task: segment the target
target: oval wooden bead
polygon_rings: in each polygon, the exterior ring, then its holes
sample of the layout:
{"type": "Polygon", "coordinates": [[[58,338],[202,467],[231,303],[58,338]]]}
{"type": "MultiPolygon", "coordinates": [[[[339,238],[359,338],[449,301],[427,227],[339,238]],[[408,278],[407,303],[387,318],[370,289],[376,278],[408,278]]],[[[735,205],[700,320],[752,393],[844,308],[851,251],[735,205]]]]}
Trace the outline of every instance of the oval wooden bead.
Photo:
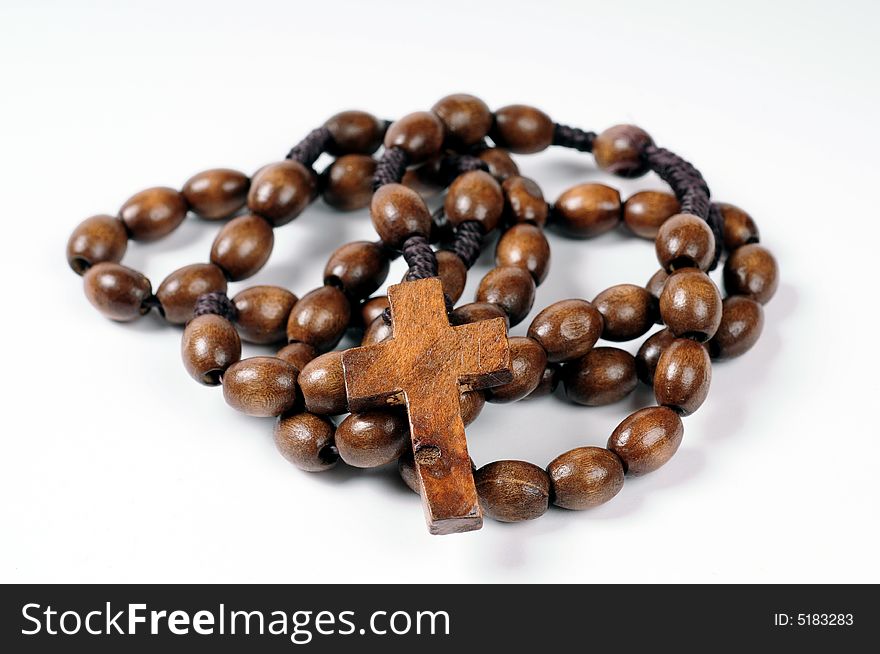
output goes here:
{"type": "Polygon", "coordinates": [[[667,329],[662,329],[646,339],[639,349],[636,356],[636,371],[639,379],[644,383],[653,387],[654,379],[654,375],[660,356],[665,348],[676,339],[675,335],[667,329]]]}
{"type": "Polygon", "coordinates": [[[723,203],[718,203],[718,208],[721,214],[723,221],[722,233],[725,250],[731,252],[744,245],[759,242],[760,238],[758,227],[750,215],[743,210],[731,204],[723,203]]]}
{"type": "Polygon", "coordinates": [[[291,409],[297,402],[297,371],[295,367],[279,358],[267,356],[258,356],[241,360],[229,366],[222,378],[223,392],[224,398],[230,406],[248,415],[260,417],[271,417],[279,415],[291,409]]]}
{"type": "Polygon", "coordinates": [[[476,295],[476,301],[496,304],[502,308],[509,318],[509,323],[512,327],[522,321],[528,314],[534,303],[536,286],[532,275],[522,268],[510,266],[495,267],[487,273],[480,282],[476,295]]]}
{"type": "Polygon", "coordinates": [[[349,301],[341,290],[332,286],[324,286],[308,293],[296,303],[290,313],[287,325],[288,341],[299,341],[311,345],[320,351],[325,351],[333,348],[339,343],[348,326],[351,310],[349,301]]]}
{"type": "Polygon", "coordinates": [[[378,317],[384,313],[385,309],[390,308],[390,304],[387,296],[383,295],[365,300],[361,306],[361,324],[368,326],[378,317]]]}
{"type": "Polygon", "coordinates": [[[480,414],[485,404],[486,400],[484,393],[479,390],[473,390],[471,391],[465,391],[460,393],[460,414],[465,427],[473,423],[480,414]]]}
{"type": "Polygon", "coordinates": [[[627,475],[636,476],[651,472],[661,467],[673,456],[678,449],[683,436],[683,427],[680,417],[668,407],[649,407],[638,410],[626,418],[617,426],[609,439],[607,447],[622,460],[627,475]]]}
{"type": "Polygon", "coordinates": [[[286,327],[289,315],[297,300],[295,295],[283,287],[268,285],[258,285],[243,290],[232,298],[237,314],[235,321],[242,339],[248,342],[260,344],[268,344],[284,341],[286,337],[286,327]]]}
{"type": "Polygon", "coordinates": [[[66,252],[67,260],[72,270],[81,276],[93,265],[104,262],[119,263],[127,250],[128,236],[123,222],[118,218],[107,215],[95,215],[83,221],[75,228],[68,241],[66,252]]]}
{"type": "Polygon", "coordinates": [[[493,122],[493,116],[487,105],[480,99],[470,94],[452,94],[441,99],[432,107],[432,111],[436,114],[444,126],[447,139],[450,145],[460,148],[472,146],[480,141],[488,134],[493,122]]]}
{"type": "Polygon", "coordinates": [[[444,203],[445,215],[452,225],[457,226],[466,221],[479,221],[483,227],[484,233],[488,234],[498,226],[504,207],[504,198],[499,184],[489,173],[479,170],[473,170],[460,175],[450,184],[444,203]]]}
{"type": "Polygon", "coordinates": [[[450,315],[450,320],[452,324],[457,325],[467,324],[495,318],[503,318],[509,328],[510,324],[510,320],[508,316],[502,308],[496,304],[485,302],[474,302],[457,307],[450,315]]]}
{"type": "Polygon", "coordinates": [[[214,264],[191,264],[178,269],[167,276],[159,286],[156,292],[156,296],[159,301],[163,315],[167,321],[173,324],[184,324],[193,317],[193,312],[197,298],[201,295],[212,292],[225,292],[227,288],[227,282],[222,270],[214,264]]]}
{"type": "Polygon", "coordinates": [[[758,340],[763,329],[764,318],[762,306],[757,302],[749,298],[741,296],[730,296],[723,301],[722,318],[718,329],[708,345],[710,356],[715,359],[728,359],[738,357],[750,349],[758,340]]]}
{"type": "Polygon", "coordinates": [[[286,361],[292,365],[300,372],[311,360],[317,357],[319,353],[311,346],[305,343],[297,342],[292,342],[279,350],[276,355],[279,358],[286,361]]]}
{"type": "Polygon", "coordinates": [[[445,189],[448,182],[446,178],[448,172],[444,164],[443,154],[433,157],[424,163],[407,168],[401,180],[402,184],[415,191],[424,199],[435,196],[445,189]]]}
{"type": "Polygon", "coordinates": [[[537,399],[553,394],[558,386],[560,377],[561,367],[559,364],[548,363],[541,375],[541,378],[536,388],[523,399],[523,401],[537,399]]]}
{"type": "Polygon", "coordinates": [[[202,218],[208,220],[216,220],[228,217],[240,210],[245,205],[250,184],[249,178],[243,173],[232,169],[219,168],[203,171],[198,173],[187,180],[182,189],[182,193],[192,211],[202,218]]]}
{"type": "Polygon", "coordinates": [[[566,396],[573,402],[588,406],[599,406],[613,403],[623,399],[637,387],[637,378],[634,358],[626,351],[611,347],[599,347],[591,350],[585,355],[563,365],[561,374],[566,396]]]}
{"type": "Polygon", "coordinates": [[[185,369],[193,379],[207,386],[215,386],[220,384],[222,375],[229,366],[241,358],[241,341],[235,327],[224,317],[212,314],[205,314],[193,318],[185,328],[181,344],[181,353],[185,369]]]}
{"type": "Polygon", "coordinates": [[[342,362],[342,351],[332,351],[317,357],[304,366],[300,372],[298,380],[306,408],[311,412],[323,415],[340,415],[347,411],[348,406],[342,362]]]}
{"type": "Polygon", "coordinates": [[[336,446],[343,461],[349,465],[360,468],[370,468],[380,466],[394,461],[404,454],[410,445],[409,426],[406,412],[398,408],[372,410],[350,414],[337,426],[335,438],[336,446]]]}
{"type": "Polygon", "coordinates": [[[440,152],[445,136],[443,123],[434,113],[421,111],[411,113],[393,122],[385,133],[384,144],[385,148],[399,147],[407,154],[408,162],[413,164],[425,161],[440,152]]]}
{"type": "Polygon", "coordinates": [[[324,269],[324,283],[340,287],[351,298],[357,300],[367,297],[381,286],[387,277],[391,265],[386,251],[381,244],[367,241],[356,241],[341,246],[332,253],[324,269]]]}
{"type": "Polygon", "coordinates": [[[603,328],[603,317],[590,302],[578,299],[569,299],[556,302],[546,307],[534,318],[528,330],[528,336],[539,342],[547,354],[548,360],[552,362],[565,362],[582,356],[591,350],[601,335],[603,328]]]}
{"type": "Polygon", "coordinates": [[[265,264],[271,255],[274,244],[274,234],[272,226],[261,216],[254,214],[245,214],[234,219],[224,225],[218,233],[212,245],[210,257],[211,262],[220,267],[231,281],[240,281],[257,273],[265,264]]]}
{"type": "Polygon", "coordinates": [[[431,214],[422,198],[414,191],[401,184],[391,183],[380,187],[373,195],[370,212],[373,225],[383,242],[391,248],[400,249],[409,236],[418,235],[427,237],[430,233],[432,222],[431,214]]]}
{"type": "Polygon", "coordinates": [[[557,200],[553,208],[552,218],[554,226],[568,236],[575,238],[591,238],[611,230],[619,223],[621,216],[621,202],[619,192],[615,189],[602,184],[589,183],[575,186],[562,193],[557,200]]]}
{"type": "Polygon", "coordinates": [[[494,403],[509,403],[522,399],[531,393],[537,387],[540,382],[547,364],[547,354],[537,341],[527,337],[510,337],[508,341],[510,350],[510,358],[513,377],[511,381],[505,384],[486,389],[485,392],[487,401],[494,403]]]}
{"type": "Polygon", "coordinates": [[[654,375],[654,392],[658,404],[670,407],[684,417],[693,413],[702,405],[708,394],[711,380],[711,362],[708,352],[703,345],[692,340],[678,338],[664,348],[658,360],[654,375]]]}
{"type": "Polygon", "coordinates": [[[326,203],[339,210],[350,211],[369,206],[373,193],[372,182],[376,167],[375,159],[367,155],[351,154],[342,156],[332,163],[323,174],[323,182],[322,195],[326,203]]]}
{"type": "Polygon", "coordinates": [[[517,165],[506,151],[500,148],[489,148],[478,152],[477,157],[488,165],[490,174],[497,180],[504,181],[512,176],[519,175],[519,169],[517,165]]]}
{"type": "Polygon", "coordinates": [[[502,522],[515,522],[534,519],[546,513],[550,498],[550,481],[546,471],[528,462],[512,460],[502,460],[485,465],[476,471],[474,478],[480,505],[485,515],[502,522]]]}
{"type": "Polygon", "coordinates": [[[624,177],[631,178],[640,176],[648,172],[649,167],[643,155],[645,148],[653,142],[650,136],[643,130],[633,125],[617,125],[605,130],[596,136],[593,142],[593,152],[597,165],[605,171],[624,177]]]}
{"type": "Polygon", "coordinates": [[[253,177],[247,198],[247,204],[250,211],[260,215],[275,226],[281,226],[295,219],[309,204],[315,196],[317,184],[314,172],[295,160],[285,160],[264,166],[253,177]]]}
{"type": "Polygon", "coordinates": [[[721,321],[722,315],[722,302],[720,292],[712,280],[703,272],[697,269],[683,269],[670,275],[660,296],[659,305],[662,321],[676,337],[688,338],[702,342],[708,341],[715,333],[721,321]]]}
{"type": "Polygon", "coordinates": [[[461,296],[464,290],[467,279],[467,268],[459,256],[452,252],[447,250],[438,250],[436,253],[438,268],[438,275],[444,292],[454,304],[461,296]]]}
{"type": "Polygon", "coordinates": [[[662,224],[655,241],[655,248],[659,264],[668,272],[683,268],[695,267],[707,271],[714,258],[715,240],[711,228],[703,219],[691,214],[676,214],[662,224]]]}
{"type": "Polygon", "coordinates": [[[547,471],[552,485],[554,504],[562,508],[572,510],[585,510],[601,505],[616,496],[623,487],[624,479],[624,469],[620,458],[608,449],[596,447],[580,447],[561,454],[548,464],[547,471]]]}
{"type": "Polygon", "coordinates": [[[530,178],[515,175],[506,178],[503,182],[502,189],[505,201],[504,215],[508,223],[532,223],[542,227],[546,224],[549,212],[549,207],[539,186],[530,178]]]}
{"type": "Polygon", "coordinates": [[[661,294],[669,275],[665,270],[661,268],[650,278],[646,285],[646,289],[655,299],[659,300],[661,294]]]}
{"type": "Polygon", "coordinates": [[[550,260],[550,246],[541,228],[532,224],[525,223],[513,225],[505,232],[497,244],[495,256],[496,266],[514,266],[522,268],[530,272],[538,285],[544,281],[549,270],[550,260]]]}
{"type": "Polygon", "coordinates": [[[392,337],[393,333],[392,326],[385,322],[384,318],[380,316],[372,321],[365,329],[361,342],[362,346],[370,345],[386,341],[392,337]]]}
{"type": "Polygon", "coordinates": [[[516,104],[503,107],[495,111],[495,122],[490,133],[492,140],[499,146],[515,153],[526,154],[540,152],[552,144],[554,131],[554,123],[546,113],[534,107],[525,105],[516,104]]]}
{"type": "Polygon", "coordinates": [[[331,139],[326,149],[329,154],[336,156],[351,154],[371,154],[377,150],[382,143],[385,129],[383,122],[370,113],[358,110],[348,110],[336,114],[326,121],[324,125],[330,133],[331,139]]]}
{"type": "Polygon", "coordinates": [[[134,195],[125,202],[120,210],[119,215],[126,227],[131,238],[138,241],[148,242],[157,240],[168,234],[178,227],[185,217],[188,209],[186,201],[182,194],[174,189],[166,187],[153,187],[140,192],[134,195]]]}
{"type": "Polygon", "coordinates": [[[104,262],[93,266],[83,275],[84,291],[89,302],[106,317],[118,321],[130,321],[147,313],[150,308],[143,303],[150,297],[152,291],[150,281],[142,274],[132,269],[116,263],[104,262]]]}
{"type": "Polygon", "coordinates": [[[628,341],[645,334],[654,323],[658,312],[656,299],[642,287],[630,284],[620,284],[609,288],[598,294],[593,301],[593,305],[603,317],[603,327],[602,338],[612,341],[628,341]]]}
{"type": "Polygon", "coordinates": [[[767,249],[758,244],[747,244],[735,250],[728,258],[725,264],[723,274],[725,289],[729,295],[739,295],[749,297],[762,304],[766,304],[775,294],[778,284],[778,268],[775,258],[767,249]]]}
{"type": "Polygon", "coordinates": [[[633,195],[624,203],[623,218],[626,225],[637,236],[651,240],[655,239],[660,227],[666,220],[680,211],[680,204],[673,194],[659,191],[643,191],[633,195]]]}
{"type": "Polygon", "coordinates": [[[274,427],[274,440],[277,448],[284,458],[303,471],[318,472],[332,468],[338,463],[339,456],[334,443],[335,426],[329,419],[311,413],[297,411],[280,416],[274,427]]]}

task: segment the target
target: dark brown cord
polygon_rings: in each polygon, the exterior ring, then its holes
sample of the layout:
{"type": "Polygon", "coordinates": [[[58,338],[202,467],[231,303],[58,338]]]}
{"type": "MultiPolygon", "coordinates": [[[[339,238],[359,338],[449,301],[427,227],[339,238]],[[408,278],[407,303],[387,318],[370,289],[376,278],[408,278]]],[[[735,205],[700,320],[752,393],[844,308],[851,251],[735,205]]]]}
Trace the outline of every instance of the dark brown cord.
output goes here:
{"type": "Polygon", "coordinates": [[[457,226],[453,240],[447,249],[457,255],[462,261],[468,270],[472,267],[480,255],[484,233],[483,226],[479,221],[465,221],[457,226]]]}
{"type": "Polygon", "coordinates": [[[405,277],[405,281],[412,281],[436,276],[438,268],[436,255],[426,237],[421,235],[412,235],[403,243],[402,252],[404,259],[410,268],[405,277]]]}
{"type": "Polygon", "coordinates": [[[225,318],[231,322],[237,318],[237,310],[231,299],[227,296],[225,292],[210,292],[199,296],[196,300],[193,313],[194,317],[210,314],[218,315],[225,318]]]}
{"type": "Polygon", "coordinates": [[[322,126],[313,130],[303,139],[290,150],[286,157],[288,159],[297,161],[307,167],[311,167],[326,149],[332,138],[329,130],[326,127],[322,126]]]}
{"type": "Polygon", "coordinates": [[[373,179],[373,187],[374,191],[384,185],[391,183],[399,183],[404,175],[408,162],[408,158],[404,150],[396,146],[386,149],[383,153],[377,164],[373,179]]]}
{"type": "Polygon", "coordinates": [[[724,220],[718,204],[712,203],[710,207],[709,214],[707,222],[712,230],[715,240],[715,251],[710,269],[711,270],[716,268],[720,260],[723,249],[723,228],[724,220]]]}
{"type": "Polygon", "coordinates": [[[588,131],[556,123],[554,124],[553,145],[571,148],[583,152],[592,152],[593,142],[596,136],[595,132],[588,131]]]}
{"type": "Polygon", "coordinates": [[[441,161],[439,169],[439,176],[445,186],[448,186],[455,178],[464,173],[478,170],[489,172],[489,167],[487,163],[478,157],[468,154],[451,154],[444,157],[441,161]]]}
{"type": "Polygon", "coordinates": [[[154,309],[158,310],[164,317],[164,311],[158,298],[155,294],[151,294],[144,299],[141,306],[146,314],[148,312],[154,309]]]}

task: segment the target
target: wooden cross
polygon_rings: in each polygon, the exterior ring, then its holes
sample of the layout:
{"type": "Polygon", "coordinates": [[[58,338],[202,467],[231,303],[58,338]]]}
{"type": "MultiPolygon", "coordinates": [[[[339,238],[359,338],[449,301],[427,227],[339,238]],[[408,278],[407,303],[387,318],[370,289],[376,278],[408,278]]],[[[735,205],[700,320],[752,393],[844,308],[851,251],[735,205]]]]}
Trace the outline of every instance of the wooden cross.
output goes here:
{"type": "Polygon", "coordinates": [[[348,401],[352,412],[383,405],[406,404],[416,470],[421,484],[423,505],[431,534],[445,534],[480,529],[482,522],[460,408],[460,390],[487,388],[509,382],[512,378],[509,347],[503,317],[454,327],[449,324],[441,283],[436,277],[391,286],[388,291],[392,320],[393,338],[380,343],[348,350],[342,357],[348,401]]]}

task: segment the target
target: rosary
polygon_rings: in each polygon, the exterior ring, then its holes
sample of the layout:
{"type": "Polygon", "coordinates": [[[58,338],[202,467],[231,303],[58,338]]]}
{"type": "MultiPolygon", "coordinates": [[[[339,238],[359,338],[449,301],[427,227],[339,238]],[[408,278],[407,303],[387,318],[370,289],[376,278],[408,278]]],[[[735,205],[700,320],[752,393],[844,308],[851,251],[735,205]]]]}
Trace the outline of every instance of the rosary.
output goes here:
{"type": "Polygon", "coordinates": [[[390,123],[358,110],[338,113],[292,148],[284,160],[261,167],[251,178],[232,169],[209,169],[190,178],[180,190],[157,186],[132,195],[116,216],[96,215],[79,224],[68,241],[67,262],[83,278],[86,297],[106,318],[129,322],[155,309],[170,324],[185,325],[180,352],[187,372],[203,386],[221,385],[227,404],[252,416],[277,416],[273,435],[280,453],[301,470],[320,472],[342,462],[358,468],[397,463],[402,480],[421,497],[430,533],[443,534],[480,529],[483,514],[506,523],[537,518],[552,504],[565,509],[584,510],[611,500],[621,489],[626,475],[644,475],[668,462],[683,438],[682,418],[698,410],[709,392],[712,361],[737,357],[753,347],[763,328],[763,307],[776,291],[779,270],[771,253],[760,244],[757,225],[743,209],[712,201],[701,172],[633,125],[618,125],[598,134],[555,123],[536,107],[512,104],[493,112],[477,97],[458,93],[439,100],[429,112],[416,112],[390,123]],[[476,468],[468,454],[464,428],[476,419],[486,402],[503,403],[549,395],[562,383],[567,400],[591,407],[623,400],[640,382],[653,386],[657,405],[637,410],[613,429],[605,448],[585,445],[561,454],[543,468],[524,461],[501,460],[476,468]],[[538,312],[524,337],[508,337],[508,329],[528,316],[551,261],[545,225],[571,238],[593,238],[622,224],[637,237],[654,240],[660,268],[644,286],[623,283],[602,291],[592,301],[567,298],[538,312]],[[252,286],[229,298],[226,284],[250,278],[264,266],[273,250],[274,230],[296,219],[319,194],[331,206],[345,211],[368,207],[379,240],[343,244],[328,258],[322,286],[299,297],[279,286],[252,286]],[[521,175],[509,153],[532,154],[554,145],[591,153],[600,169],[629,179],[654,171],[673,192],[641,191],[622,201],[617,189],[598,183],[577,184],[549,205],[536,182],[521,175]],[[144,275],[120,264],[130,239],[147,243],[171,233],[190,212],[207,221],[227,220],[212,243],[210,262],[187,265],[171,273],[155,290],[144,275]],[[481,280],[474,302],[457,306],[470,269],[493,231],[500,230],[493,269],[481,280]],[[388,287],[388,296],[372,296],[385,282],[391,261],[400,255],[409,267],[402,283],[388,287]],[[646,339],[635,357],[620,348],[596,345],[599,339],[618,343],[644,336],[655,323],[666,327],[646,339]],[[241,358],[241,342],[283,345],[276,355],[241,358]],[[362,330],[361,347],[334,351],[348,329],[362,330]],[[723,261],[724,298],[708,274],[723,261]],[[442,207],[431,213],[424,198],[445,191],[442,207]],[[318,175],[313,166],[325,152],[336,159],[318,175]]]}

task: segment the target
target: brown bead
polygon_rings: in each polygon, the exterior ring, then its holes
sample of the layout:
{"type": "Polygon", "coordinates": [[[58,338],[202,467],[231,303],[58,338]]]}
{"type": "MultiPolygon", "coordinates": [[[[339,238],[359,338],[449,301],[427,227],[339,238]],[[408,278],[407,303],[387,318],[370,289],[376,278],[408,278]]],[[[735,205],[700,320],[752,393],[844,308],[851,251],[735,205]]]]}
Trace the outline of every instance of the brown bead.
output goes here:
{"type": "Polygon", "coordinates": [[[644,288],[630,284],[620,284],[604,290],[595,297],[593,304],[602,316],[604,326],[601,338],[612,341],[629,341],[646,333],[654,323],[657,315],[657,300],[644,288]]]}
{"type": "Polygon", "coordinates": [[[495,113],[495,123],[490,133],[492,139],[498,146],[519,154],[527,154],[539,152],[547,148],[553,142],[554,124],[550,117],[542,111],[534,107],[525,105],[509,105],[498,109],[495,113]]]}
{"type": "Polygon", "coordinates": [[[222,378],[224,399],[232,407],[248,415],[260,417],[271,417],[279,415],[291,409],[297,403],[297,371],[295,367],[279,358],[267,356],[258,356],[241,360],[229,366],[222,378]]]}
{"type": "Polygon", "coordinates": [[[292,412],[279,417],[274,428],[274,440],[279,452],[290,462],[304,471],[317,472],[332,468],[338,463],[339,456],[334,443],[335,427],[330,419],[307,412],[292,412]]]}
{"type": "Polygon", "coordinates": [[[485,302],[476,302],[462,305],[454,310],[450,315],[451,324],[458,325],[468,324],[500,317],[506,321],[509,327],[510,320],[508,316],[502,308],[496,304],[485,302]]]}
{"type": "Polygon", "coordinates": [[[465,426],[473,423],[480,414],[484,406],[486,401],[484,393],[479,390],[473,390],[471,391],[465,391],[460,394],[460,415],[465,426]]]}
{"type": "Polygon", "coordinates": [[[460,298],[464,290],[467,279],[467,268],[459,256],[452,252],[447,250],[438,250],[436,253],[438,268],[438,276],[441,281],[444,292],[450,299],[454,303],[460,298]]]}
{"type": "Polygon", "coordinates": [[[470,94],[453,94],[444,97],[433,106],[432,110],[439,118],[443,124],[448,142],[455,147],[466,147],[476,144],[488,134],[493,122],[493,116],[487,105],[480,99],[470,94]]]}
{"type": "Polygon", "coordinates": [[[253,177],[247,198],[247,204],[250,211],[263,217],[275,226],[281,226],[295,219],[309,204],[316,194],[316,180],[314,172],[295,160],[285,160],[264,166],[253,177]]]}
{"type": "Polygon", "coordinates": [[[339,210],[348,211],[359,209],[369,206],[373,193],[372,182],[376,167],[375,159],[367,155],[351,154],[340,157],[333,162],[323,174],[323,183],[322,195],[327,204],[339,210]]]}
{"type": "Polygon", "coordinates": [[[441,149],[445,136],[443,123],[435,114],[430,112],[421,111],[411,113],[393,122],[389,127],[385,135],[384,144],[386,148],[399,147],[407,154],[408,162],[413,164],[425,161],[438,153],[441,149]]]}
{"type": "Polygon", "coordinates": [[[363,302],[361,306],[361,321],[363,325],[369,325],[378,317],[384,313],[385,309],[390,308],[390,304],[387,296],[384,295],[371,298],[363,302]]]}
{"type": "Polygon", "coordinates": [[[231,281],[240,281],[257,273],[267,262],[274,246],[274,233],[272,227],[267,220],[257,214],[245,214],[230,221],[219,231],[212,245],[210,258],[212,262],[221,268],[231,281]]]}
{"type": "Polygon", "coordinates": [[[354,467],[365,468],[377,467],[398,459],[410,447],[409,426],[406,412],[398,408],[388,408],[349,414],[336,428],[335,442],[340,456],[345,463],[354,467]]]}
{"type": "Polygon", "coordinates": [[[331,140],[326,149],[329,154],[336,156],[351,154],[362,154],[369,155],[376,151],[382,143],[385,128],[382,122],[375,116],[367,112],[356,110],[350,110],[336,114],[326,121],[324,125],[330,132],[331,140]]]}
{"type": "Polygon", "coordinates": [[[421,486],[415,466],[414,460],[414,456],[411,450],[403,454],[398,460],[398,472],[401,478],[410,490],[421,495],[421,486]]]}
{"type": "Polygon", "coordinates": [[[534,519],[546,513],[550,498],[550,481],[546,472],[537,466],[527,462],[514,460],[502,460],[485,465],[477,470],[474,477],[480,505],[485,515],[502,522],[515,522],[534,519]]]}
{"type": "Polygon", "coordinates": [[[758,227],[750,215],[743,210],[731,204],[723,203],[717,203],[723,220],[723,227],[722,231],[725,250],[731,252],[744,245],[759,242],[760,238],[758,227]]]}
{"type": "Polygon", "coordinates": [[[126,227],[130,236],[133,240],[147,242],[154,241],[168,234],[178,227],[185,217],[188,209],[186,201],[182,194],[174,189],[166,187],[153,187],[140,192],[134,195],[125,202],[120,210],[119,215],[126,227]]]}
{"type": "Polygon", "coordinates": [[[68,240],[66,253],[68,264],[77,274],[82,275],[93,265],[104,262],[119,263],[127,250],[128,237],[125,227],[121,220],[115,217],[107,215],[95,215],[85,220],[76,227],[68,240]]]}
{"type": "Polygon", "coordinates": [[[311,361],[301,370],[298,380],[306,408],[311,412],[324,415],[339,415],[345,413],[348,409],[348,404],[342,362],[342,351],[332,351],[317,357],[311,361]]]}
{"type": "Polygon", "coordinates": [[[550,260],[550,246],[541,228],[531,224],[524,223],[514,225],[507,230],[500,239],[496,247],[495,260],[497,266],[513,266],[520,267],[531,273],[537,285],[544,281],[549,270],[550,260]]]}
{"type": "Polygon", "coordinates": [[[311,345],[321,352],[331,349],[337,345],[346,331],[349,322],[351,309],[349,301],[341,290],[332,286],[324,286],[308,293],[297,302],[290,313],[287,325],[288,341],[299,341],[311,345]]]}
{"type": "Polygon", "coordinates": [[[657,363],[654,375],[654,393],[659,405],[667,406],[684,416],[690,415],[700,407],[708,395],[711,379],[711,361],[706,348],[701,344],[689,339],[677,339],[664,348],[657,363]]]}
{"type": "Polygon", "coordinates": [[[508,338],[513,379],[508,383],[490,388],[485,391],[487,401],[494,403],[508,403],[517,401],[527,396],[537,387],[540,382],[547,364],[547,354],[537,341],[527,337],[511,337],[508,338]]]}
{"type": "Polygon", "coordinates": [[[502,187],[505,200],[505,206],[504,215],[508,223],[532,223],[542,227],[546,224],[549,212],[549,207],[539,186],[530,178],[514,175],[504,180],[502,187]]]}
{"type": "Polygon", "coordinates": [[[444,203],[445,215],[452,225],[457,226],[466,221],[479,221],[483,227],[484,233],[489,233],[498,226],[504,206],[504,198],[499,184],[489,173],[479,170],[467,172],[457,177],[449,187],[444,203]]]}
{"type": "Polygon", "coordinates": [[[365,329],[361,342],[362,346],[374,344],[385,341],[391,338],[393,333],[392,326],[385,322],[384,318],[380,316],[372,321],[365,329]]]}
{"type": "Polygon", "coordinates": [[[621,216],[621,200],[618,190],[602,184],[590,183],[575,186],[562,193],[554,205],[552,218],[554,226],[566,235],[575,238],[590,238],[611,230],[619,223],[621,216]]]}
{"type": "Polygon", "coordinates": [[[651,277],[647,283],[645,288],[653,297],[659,301],[659,299],[669,275],[665,270],[661,268],[651,277]]]}
{"type": "Polygon", "coordinates": [[[655,243],[656,254],[661,266],[668,272],[683,268],[695,267],[707,271],[714,258],[715,240],[711,228],[703,219],[691,214],[675,214],[661,225],[655,243]]]}
{"type": "Polygon", "coordinates": [[[432,222],[431,214],[421,197],[414,191],[401,184],[390,183],[383,186],[374,193],[371,203],[371,218],[375,229],[384,243],[390,247],[400,249],[408,237],[415,235],[421,235],[426,237],[430,234],[432,222]]]}
{"type": "Polygon", "coordinates": [[[288,290],[278,286],[258,285],[243,290],[232,298],[237,314],[235,321],[242,339],[251,343],[264,344],[277,343],[285,340],[287,321],[290,313],[298,298],[288,290]]]}
{"type": "Polygon", "coordinates": [[[636,476],[651,472],[661,467],[673,456],[679,447],[683,434],[683,426],[678,414],[666,407],[649,407],[638,410],[623,420],[615,429],[608,441],[607,448],[620,458],[627,474],[636,476]]]}
{"type": "Polygon", "coordinates": [[[578,299],[569,299],[556,302],[546,307],[534,318],[528,330],[528,336],[536,340],[547,353],[548,360],[552,362],[564,362],[583,356],[595,345],[603,330],[603,317],[590,302],[578,299]]]}
{"type": "Polygon", "coordinates": [[[580,447],[559,455],[546,467],[553,488],[554,505],[571,510],[585,510],[601,505],[616,496],[623,487],[624,479],[624,467],[619,457],[608,449],[596,447],[580,447]]]}
{"type": "Polygon", "coordinates": [[[559,364],[548,363],[541,375],[541,379],[535,389],[522,400],[529,400],[538,399],[553,394],[558,386],[560,377],[561,367],[559,364]]]}
{"type": "Polygon", "coordinates": [[[725,289],[729,295],[740,295],[748,297],[762,304],[766,304],[775,294],[778,284],[778,268],[776,260],[768,250],[759,244],[747,244],[732,252],[725,263],[723,276],[725,289]]]}
{"type": "Polygon", "coordinates": [[[611,347],[601,347],[590,350],[586,355],[562,365],[562,382],[569,400],[587,406],[599,406],[614,403],[624,398],[636,388],[637,382],[634,357],[626,351],[611,347]]]}
{"type": "Polygon", "coordinates": [[[241,342],[235,327],[224,317],[212,313],[194,317],[185,328],[181,344],[181,353],[185,368],[191,377],[204,385],[215,386],[220,384],[222,375],[229,366],[241,358],[241,342]]]}
{"type": "Polygon", "coordinates": [[[646,339],[639,349],[636,356],[636,369],[638,377],[642,382],[650,386],[653,386],[656,367],[663,350],[676,339],[675,335],[667,329],[662,329],[646,339]]]}
{"type": "Polygon", "coordinates": [[[300,371],[312,360],[318,356],[318,352],[311,346],[305,343],[297,342],[292,342],[279,350],[276,355],[279,358],[286,361],[292,365],[299,371],[300,371]]]}
{"type": "Polygon", "coordinates": [[[250,180],[245,174],[235,170],[220,168],[203,171],[198,173],[187,180],[182,189],[182,193],[189,205],[190,209],[200,217],[207,220],[217,220],[231,216],[245,205],[250,184],[250,180]]]}
{"type": "Polygon", "coordinates": [[[402,184],[415,191],[424,199],[435,196],[445,189],[447,183],[445,179],[446,173],[444,166],[444,159],[443,155],[438,155],[421,164],[407,168],[401,180],[402,184]]]}
{"type": "Polygon", "coordinates": [[[193,317],[193,312],[197,298],[204,294],[213,292],[226,293],[227,283],[223,271],[214,264],[192,264],[183,267],[173,272],[166,277],[159,286],[156,292],[156,296],[160,303],[163,315],[167,321],[173,324],[184,324],[193,317]]]}
{"type": "Polygon", "coordinates": [[[723,300],[722,318],[718,329],[708,346],[711,357],[715,359],[728,359],[738,357],[750,349],[758,340],[762,332],[764,320],[762,306],[757,302],[749,298],[741,296],[732,296],[723,300]]]}
{"type": "Polygon", "coordinates": [[[680,211],[680,204],[674,195],[669,193],[656,191],[644,191],[635,194],[625,201],[623,211],[623,219],[628,228],[639,237],[655,240],[660,227],[666,220],[680,211]]]}
{"type": "Polygon", "coordinates": [[[721,321],[722,315],[722,302],[720,292],[712,280],[703,272],[697,269],[683,269],[670,275],[660,296],[659,305],[662,321],[676,337],[690,338],[702,342],[708,341],[715,333],[721,321]]]}
{"type": "Polygon", "coordinates": [[[649,168],[643,156],[644,149],[653,142],[650,136],[643,130],[633,125],[617,125],[607,129],[595,137],[593,144],[593,152],[597,165],[605,171],[624,177],[631,178],[640,176],[648,172],[649,168]]]}
{"type": "Polygon", "coordinates": [[[518,324],[527,316],[533,305],[535,297],[535,282],[531,274],[522,268],[511,266],[495,267],[487,273],[480,282],[476,295],[477,302],[486,302],[496,304],[502,308],[509,318],[509,322],[511,326],[518,324]]]}
{"type": "Polygon", "coordinates": [[[477,157],[489,166],[489,173],[495,178],[501,181],[505,180],[512,176],[519,175],[519,169],[517,165],[506,151],[500,148],[489,148],[478,152],[477,157]]]}
{"type": "Polygon", "coordinates": [[[324,269],[324,283],[338,286],[351,298],[357,300],[367,297],[381,286],[387,277],[391,265],[386,251],[381,244],[367,241],[356,241],[341,246],[332,253],[324,269]]]}
{"type": "Polygon", "coordinates": [[[85,294],[92,305],[108,318],[119,321],[129,321],[147,313],[150,308],[143,303],[151,296],[151,285],[149,280],[139,272],[116,263],[104,262],[95,265],[88,269],[83,278],[85,294]]]}

